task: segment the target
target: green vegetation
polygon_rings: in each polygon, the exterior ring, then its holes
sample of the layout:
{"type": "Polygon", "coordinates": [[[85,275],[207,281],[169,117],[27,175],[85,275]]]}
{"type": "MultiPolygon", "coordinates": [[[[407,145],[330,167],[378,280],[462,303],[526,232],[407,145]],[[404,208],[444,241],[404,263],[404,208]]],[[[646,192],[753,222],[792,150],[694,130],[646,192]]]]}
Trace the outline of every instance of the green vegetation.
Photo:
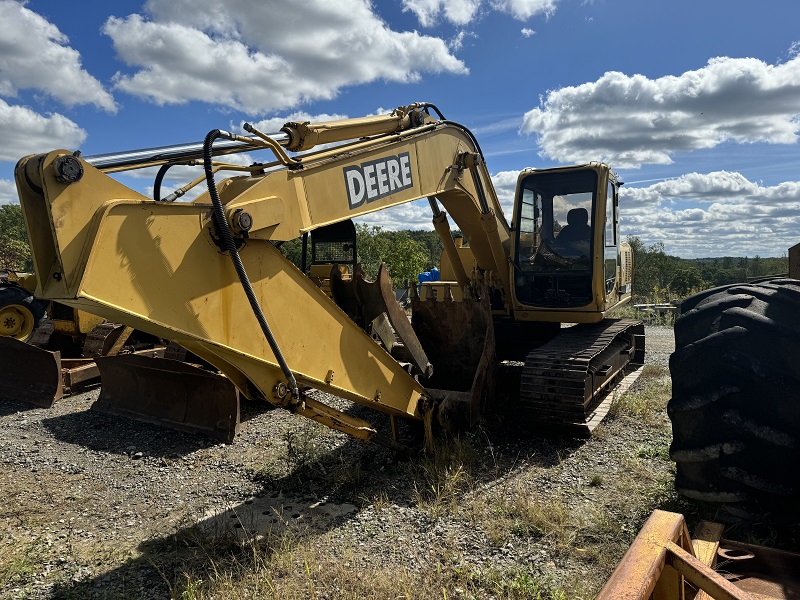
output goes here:
{"type": "Polygon", "coordinates": [[[785,255],[779,258],[743,257],[731,257],[684,259],[666,254],[664,250],[664,243],[660,242],[647,246],[637,237],[629,237],[627,241],[631,244],[634,256],[634,278],[633,299],[634,303],[662,303],[677,298],[684,298],[699,291],[722,285],[747,281],[754,278],[785,274],[788,272],[788,259],[785,255]]]}
{"type": "Polygon", "coordinates": [[[33,267],[22,211],[19,205],[7,204],[9,205],[0,205],[0,269],[12,270],[20,272],[31,271],[33,267]]]}
{"type": "MultiPolygon", "coordinates": [[[[377,226],[356,223],[356,240],[358,260],[368,278],[374,278],[382,261],[386,263],[390,276],[397,287],[403,287],[406,282],[416,280],[417,275],[421,272],[438,266],[443,247],[436,233],[432,231],[389,231],[377,226]]],[[[302,263],[302,240],[298,238],[280,245],[281,252],[299,268],[302,263]]],[[[307,265],[311,262],[310,242],[307,254],[307,265]]]]}
{"type": "MultiPolygon", "coordinates": [[[[634,303],[660,303],[687,296],[707,288],[773,275],[785,274],[788,270],[788,260],[786,256],[778,258],[746,257],[732,257],[684,259],[666,254],[662,242],[647,246],[637,237],[628,237],[634,253],[634,303]]],[[[390,231],[374,225],[356,224],[358,259],[368,277],[375,277],[381,262],[386,262],[390,275],[398,288],[413,280],[420,272],[439,266],[443,245],[434,231],[390,231]]],[[[32,271],[32,262],[20,205],[1,205],[0,210],[0,268],[21,271],[32,271]]],[[[301,263],[302,240],[296,239],[280,245],[281,252],[299,267],[301,263]]]]}

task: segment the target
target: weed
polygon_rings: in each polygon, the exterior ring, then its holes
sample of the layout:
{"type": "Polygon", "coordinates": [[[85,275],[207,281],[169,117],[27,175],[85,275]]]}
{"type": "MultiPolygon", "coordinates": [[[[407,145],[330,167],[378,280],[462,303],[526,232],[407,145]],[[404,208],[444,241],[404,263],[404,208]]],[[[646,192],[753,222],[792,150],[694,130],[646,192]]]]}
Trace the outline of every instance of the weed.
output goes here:
{"type": "Polygon", "coordinates": [[[39,569],[39,562],[44,544],[37,540],[26,544],[15,542],[0,546],[0,587],[4,587],[10,583],[21,583],[27,581],[28,577],[39,569]]]}
{"type": "Polygon", "coordinates": [[[564,590],[557,586],[551,577],[525,569],[514,569],[506,570],[490,569],[483,572],[477,572],[472,575],[473,580],[479,588],[483,588],[490,592],[493,596],[510,600],[566,600],[567,596],[564,590]]]}
{"type": "Polygon", "coordinates": [[[365,504],[371,504],[375,510],[379,511],[387,509],[391,504],[388,495],[385,491],[381,490],[370,499],[365,499],[365,504]]]}
{"type": "MultiPolygon", "coordinates": [[[[507,531],[521,537],[528,536],[539,538],[547,538],[554,549],[559,552],[567,550],[572,544],[578,531],[583,525],[582,519],[573,514],[561,498],[554,498],[541,500],[537,497],[532,497],[518,489],[516,493],[511,494],[496,507],[496,514],[502,519],[500,523],[505,522],[507,531]]],[[[502,530],[495,529],[493,536],[499,541],[503,539],[502,530]]]]}
{"type": "Polygon", "coordinates": [[[610,407],[609,415],[615,418],[622,416],[630,417],[641,423],[652,426],[658,424],[662,419],[665,413],[666,404],[671,394],[671,385],[669,381],[661,378],[643,377],[637,383],[635,387],[615,400],[610,407]]]}
{"type": "Polygon", "coordinates": [[[669,452],[669,447],[665,440],[650,440],[643,445],[638,447],[635,452],[635,456],[638,458],[655,459],[667,461],[670,461],[669,452]]]}
{"type": "Polygon", "coordinates": [[[188,575],[184,575],[186,580],[180,592],[180,596],[181,600],[197,600],[199,592],[203,583],[203,580],[188,575]]]}
{"type": "Polygon", "coordinates": [[[296,471],[309,466],[318,459],[317,447],[320,435],[322,434],[322,426],[310,420],[300,420],[296,425],[287,429],[286,434],[286,456],[296,471]]]}
{"type": "Polygon", "coordinates": [[[601,487],[604,482],[604,477],[600,474],[595,473],[592,476],[589,483],[589,486],[594,487],[601,487]]]}
{"type": "MultiPolygon", "coordinates": [[[[619,318],[627,318],[640,320],[650,325],[665,327],[673,327],[677,316],[677,311],[665,312],[660,312],[644,310],[640,310],[629,304],[615,312],[615,316],[619,318]]],[[[656,298],[650,298],[648,303],[662,303],[662,301],[656,298]]]]}
{"type": "Polygon", "coordinates": [[[415,479],[414,486],[417,503],[428,511],[434,519],[447,514],[455,514],[458,509],[458,499],[474,485],[474,475],[478,462],[478,455],[469,438],[456,438],[442,441],[437,444],[434,452],[422,458],[415,467],[415,479]]]}
{"type": "Polygon", "coordinates": [[[649,363],[644,366],[642,372],[642,377],[646,379],[649,378],[658,378],[665,377],[669,375],[669,371],[667,367],[661,364],[649,363]]]}

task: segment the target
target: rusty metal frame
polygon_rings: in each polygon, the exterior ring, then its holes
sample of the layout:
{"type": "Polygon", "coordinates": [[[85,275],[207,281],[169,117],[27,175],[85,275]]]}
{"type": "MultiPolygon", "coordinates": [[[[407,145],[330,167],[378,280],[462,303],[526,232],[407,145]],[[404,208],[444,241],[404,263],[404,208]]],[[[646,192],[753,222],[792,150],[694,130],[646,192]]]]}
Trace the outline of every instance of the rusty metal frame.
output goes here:
{"type": "Polygon", "coordinates": [[[712,565],[722,530],[720,525],[714,529],[707,540],[691,540],[683,515],[655,509],[617,567],[595,600],[645,600],[651,598],[658,600],[696,598],[713,598],[717,600],[748,600],[754,597],[742,590],[713,570],[712,565]]]}

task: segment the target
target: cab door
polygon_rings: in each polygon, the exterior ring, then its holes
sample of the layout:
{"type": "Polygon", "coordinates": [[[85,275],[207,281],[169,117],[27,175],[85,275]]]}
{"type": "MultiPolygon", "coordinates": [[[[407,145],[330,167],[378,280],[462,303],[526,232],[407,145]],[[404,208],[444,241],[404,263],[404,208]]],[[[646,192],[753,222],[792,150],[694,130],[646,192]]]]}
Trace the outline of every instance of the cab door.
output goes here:
{"type": "Polygon", "coordinates": [[[606,205],[604,235],[604,261],[605,301],[607,309],[614,302],[614,295],[617,282],[617,268],[619,264],[618,213],[617,188],[613,180],[609,178],[607,185],[605,204],[606,205]]]}

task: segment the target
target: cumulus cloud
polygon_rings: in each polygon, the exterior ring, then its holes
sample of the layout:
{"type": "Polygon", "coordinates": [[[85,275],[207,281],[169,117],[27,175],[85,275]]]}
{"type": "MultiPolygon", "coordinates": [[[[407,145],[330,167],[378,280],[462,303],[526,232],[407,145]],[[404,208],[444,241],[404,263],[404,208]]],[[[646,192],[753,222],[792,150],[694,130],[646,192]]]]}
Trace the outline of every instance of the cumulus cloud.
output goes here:
{"type": "Polygon", "coordinates": [[[37,89],[55,98],[65,105],[92,104],[108,112],[115,112],[117,108],[113,98],[99,81],[82,68],[80,53],[67,45],[69,40],[58,28],[39,15],[26,8],[23,3],[10,0],[0,0],[0,22],[4,23],[0,31],[0,96],[15,97],[20,89],[37,89]]]}
{"type": "Polygon", "coordinates": [[[222,4],[213,0],[149,0],[146,5],[147,17],[135,13],[124,18],[110,17],[102,29],[111,39],[120,58],[136,70],[131,74],[119,72],[114,79],[116,88],[161,104],[177,104],[197,100],[260,114],[293,106],[309,101],[333,98],[343,86],[362,84],[382,79],[397,82],[418,81],[424,73],[468,73],[466,66],[451,53],[442,39],[411,32],[395,32],[374,13],[370,5],[362,0],[308,1],[301,12],[289,3],[253,3],[246,0],[231,0],[222,4]]]}
{"type": "MultiPolygon", "coordinates": [[[[376,225],[388,230],[433,230],[431,209],[427,200],[421,200],[387,209],[354,219],[355,222],[376,225]]],[[[451,226],[454,226],[451,219],[451,226]]]]}
{"type": "Polygon", "coordinates": [[[18,204],[19,202],[16,190],[16,187],[13,181],[5,179],[0,179],[0,205],[5,204],[18,204]]]}
{"type": "Polygon", "coordinates": [[[10,105],[0,98],[0,131],[3,131],[3,143],[0,147],[0,160],[14,162],[23,156],[39,152],[46,152],[60,148],[71,150],[78,148],[86,138],[86,131],[69,119],[59,114],[42,115],[26,107],[10,105]]]}
{"type": "Polygon", "coordinates": [[[527,38],[531,37],[537,33],[532,29],[528,28],[524,28],[520,31],[523,36],[523,37],[527,38]]]}
{"type": "Polygon", "coordinates": [[[540,15],[549,18],[556,11],[557,0],[490,0],[490,4],[493,9],[509,14],[518,20],[525,21],[535,16],[540,15]]]}
{"type": "Polygon", "coordinates": [[[734,256],[750,255],[779,256],[797,241],[797,233],[800,229],[800,181],[786,182],[773,186],[764,186],[749,180],[740,173],[720,171],[705,174],[691,173],[646,187],[621,189],[621,227],[624,234],[638,236],[647,243],[663,241],[667,252],[683,257],[734,256]]]}
{"type": "MultiPolygon", "coordinates": [[[[348,115],[338,114],[322,114],[312,115],[304,111],[296,111],[284,117],[278,116],[250,123],[258,130],[267,134],[279,132],[283,125],[289,122],[312,122],[316,123],[328,121],[333,121],[347,119],[348,115]]],[[[236,129],[244,135],[248,135],[243,128],[245,121],[241,121],[236,129]]]]}
{"type": "Polygon", "coordinates": [[[524,21],[538,15],[549,17],[555,12],[557,0],[489,0],[485,2],[481,0],[403,0],[403,10],[413,12],[423,27],[432,27],[442,18],[456,26],[464,26],[475,20],[482,10],[493,10],[504,13],[509,14],[516,19],[524,21]]]}
{"type": "Polygon", "coordinates": [[[481,4],[481,0],[403,0],[403,10],[413,12],[423,27],[434,26],[441,16],[451,23],[460,26],[470,23],[474,18],[481,4]]]}
{"type": "Polygon", "coordinates": [[[491,176],[493,185],[495,189],[497,196],[507,220],[513,219],[513,207],[514,199],[519,172],[517,171],[503,171],[491,176]]]}
{"type": "Polygon", "coordinates": [[[520,132],[537,135],[542,155],[561,162],[605,161],[619,168],[635,168],[643,164],[669,164],[675,152],[712,148],[728,140],[738,143],[764,142],[778,144],[793,144],[797,142],[800,118],[800,56],[795,56],[784,64],[770,65],[754,58],[714,58],[703,68],[678,75],[651,79],[641,75],[630,76],[617,72],[608,72],[596,81],[548,92],[538,106],[525,114],[520,132]]]}

